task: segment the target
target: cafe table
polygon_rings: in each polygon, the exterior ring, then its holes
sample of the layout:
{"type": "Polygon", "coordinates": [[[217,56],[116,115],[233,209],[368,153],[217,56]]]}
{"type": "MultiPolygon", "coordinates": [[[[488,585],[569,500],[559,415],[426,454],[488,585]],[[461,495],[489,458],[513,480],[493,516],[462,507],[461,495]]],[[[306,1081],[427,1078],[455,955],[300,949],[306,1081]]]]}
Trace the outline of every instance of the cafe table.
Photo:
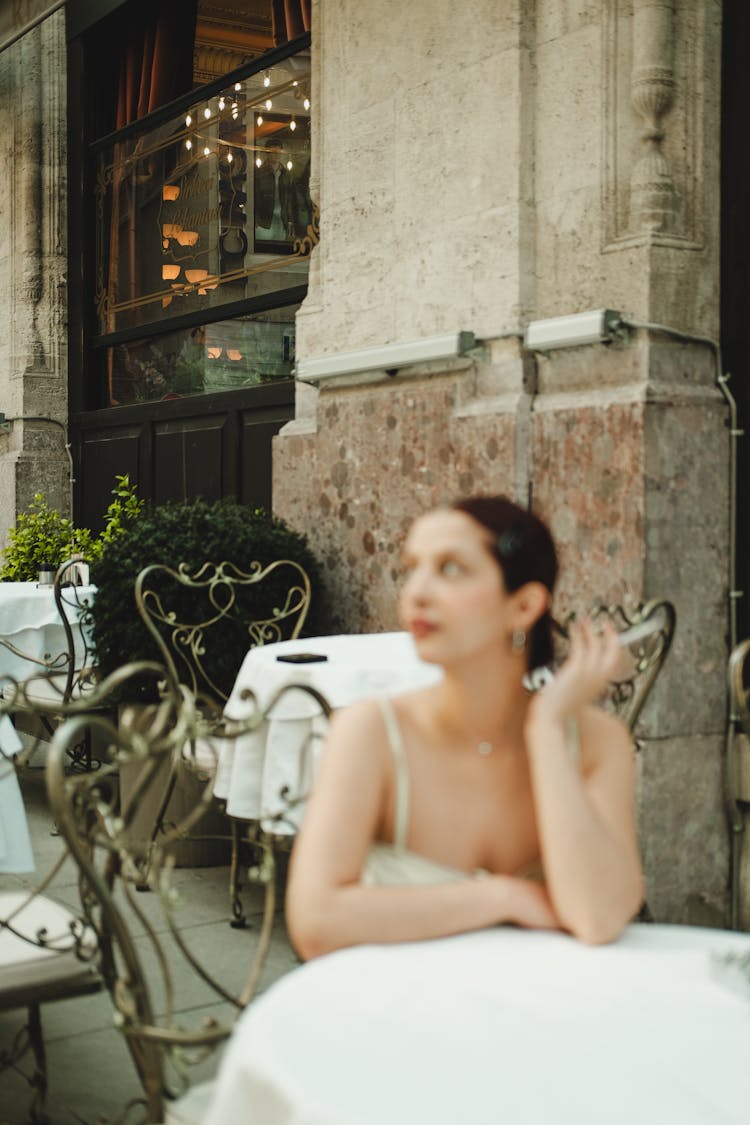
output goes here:
{"type": "MultiPolygon", "coordinates": [[[[0,582],[0,690],[11,681],[20,682],[43,671],[45,665],[67,651],[65,632],[56,606],[52,584],[39,585],[34,582],[0,582]]],[[[21,742],[7,714],[0,715],[0,873],[34,871],[34,864],[22,797],[11,758],[21,749],[21,742]]],[[[95,586],[78,587],[77,600],[82,604],[93,599],[95,586]]],[[[73,604],[65,606],[69,620],[76,620],[78,608],[73,604]]]]}
{"type": "MultiPolygon", "coordinates": [[[[378,693],[394,694],[434,683],[443,674],[440,668],[419,660],[411,636],[403,631],[373,634],[345,634],[273,643],[251,649],[243,662],[224,712],[227,719],[242,720],[251,715],[257,705],[264,710],[278,691],[293,684],[305,684],[320,692],[334,709],[378,693]],[[304,662],[296,662],[302,653],[304,662]]],[[[229,816],[244,820],[263,820],[283,810],[286,802],[279,796],[284,789],[296,796],[307,792],[320,752],[327,722],[315,698],[301,691],[287,690],[257,729],[217,745],[218,759],[213,795],[224,801],[229,816]]],[[[275,822],[275,831],[293,833],[303,808],[300,804],[282,820],[275,822]]]]}
{"type": "Polygon", "coordinates": [[[278,980],[241,1015],[225,1051],[202,1125],[417,1125],[501,1125],[633,1125],[638,1122],[689,1125],[745,1125],[750,1117],[750,935],[693,927],[633,923],[613,945],[587,946],[564,934],[501,927],[434,941],[350,948],[312,961],[278,980]]]}

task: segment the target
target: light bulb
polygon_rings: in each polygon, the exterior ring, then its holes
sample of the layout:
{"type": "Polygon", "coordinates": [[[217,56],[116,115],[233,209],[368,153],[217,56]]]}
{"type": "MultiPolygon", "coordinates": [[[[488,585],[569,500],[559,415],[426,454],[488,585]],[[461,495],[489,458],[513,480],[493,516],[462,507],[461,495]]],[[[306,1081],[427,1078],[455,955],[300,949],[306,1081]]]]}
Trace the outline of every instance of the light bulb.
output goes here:
{"type": "Polygon", "coordinates": [[[261,127],[263,123],[263,119],[262,115],[258,115],[257,119],[256,120],[256,124],[261,127]]]}
{"type": "Polygon", "coordinates": [[[233,155],[231,151],[227,154],[226,160],[227,158],[227,163],[232,163],[233,161],[233,155]]]}
{"type": "Polygon", "coordinates": [[[272,108],[272,101],[270,98],[266,100],[265,105],[266,109],[269,110],[272,108]]]}
{"type": "Polygon", "coordinates": [[[239,82],[237,82],[234,87],[235,91],[240,91],[241,89],[241,83],[239,82]]]}
{"type": "Polygon", "coordinates": [[[293,117],[290,122],[290,123],[289,127],[291,131],[295,131],[296,129],[296,121],[293,117]]]}
{"type": "Polygon", "coordinates": [[[206,157],[210,155],[210,147],[206,146],[203,151],[204,156],[206,156],[206,157]]]}
{"type": "Polygon", "coordinates": [[[225,107],[225,101],[223,97],[221,97],[218,102],[218,110],[223,111],[225,107]]]}
{"type": "Polygon", "coordinates": [[[286,165],[287,169],[291,170],[293,166],[293,161],[289,160],[286,165]]]}
{"type": "Polygon", "coordinates": [[[192,149],[192,142],[189,138],[185,143],[185,147],[189,150],[192,149]]]}
{"type": "Polygon", "coordinates": [[[211,111],[210,107],[207,106],[204,110],[204,118],[208,119],[209,118],[211,117],[211,111]]]}
{"type": "Polygon", "coordinates": [[[299,81],[295,80],[292,83],[293,88],[298,86],[298,82],[299,81]]]}
{"type": "Polygon", "coordinates": [[[257,157],[255,161],[256,167],[260,168],[262,163],[261,157],[257,157]]]}
{"type": "Polygon", "coordinates": [[[310,109],[310,99],[306,97],[303,102],[303,105],[306,111],[310,109]]]}
{"type": "Polygon", "coordinates": [[[190,114],[188,114],[185,119],[185,123],[188,128],[192,123],[192,118],[190,114]]]}
{"type": "Polygon", "coordinates": [[[271,83],[271,79],[269,71],[266,71],[264,75],[263,82],[264,87],[268,87],[271,83]]]}

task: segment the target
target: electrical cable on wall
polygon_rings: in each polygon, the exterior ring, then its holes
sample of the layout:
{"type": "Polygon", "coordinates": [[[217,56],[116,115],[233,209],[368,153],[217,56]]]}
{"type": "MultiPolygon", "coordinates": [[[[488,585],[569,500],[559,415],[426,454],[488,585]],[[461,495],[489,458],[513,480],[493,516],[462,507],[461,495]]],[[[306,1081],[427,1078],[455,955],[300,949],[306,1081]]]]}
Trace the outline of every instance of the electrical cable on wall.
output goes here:
{"type": "Polygon", "coordinates": [[[3,419],[10,424],[16,421],[44,422],[58,426],[63,430],[65,437],[64,446],[69,464],[69,501],[71,515],[73,511],[73,495],[75,482],[74,465],[71,447],[67,434],[67,425],[61,421],[57,419],[39,415],[20,415],[3,419]]]}

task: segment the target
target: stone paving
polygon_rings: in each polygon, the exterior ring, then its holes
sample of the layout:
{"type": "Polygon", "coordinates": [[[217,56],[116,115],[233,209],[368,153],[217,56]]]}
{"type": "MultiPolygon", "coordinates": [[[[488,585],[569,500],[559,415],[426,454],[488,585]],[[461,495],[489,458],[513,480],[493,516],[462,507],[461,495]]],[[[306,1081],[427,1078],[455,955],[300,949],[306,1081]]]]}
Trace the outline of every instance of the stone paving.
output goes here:
{"type": "MultiPolygon", "coordinates": [[[[47,1049],[49,1086],[47,1102],[49,1125],[92,1125],[103,1120],[115,1121],[128,1101],[138,1096],[141,1089],[128,1051],[120,1033],[113,1027],[112,1010],[107,991],[91,996],[55,1002],[42,1007],[42,1021],[47,1049]]],[[[229,927],[228,867],[204,867],[176,871],[174,880],[184,902],[181,929],[196,951],[215,951],[215,960],[224,982],[237,984],[245,979],[248,958],[258,931],[259,901],[248,900],[249,927],[243,930],[229,927]]],[[[0,875],[0,887],[10,889],[28,884],[50,869],[64,847],[59,837],[52,835],[53,824],[46,805],[42,770],[29,771],[22,781],[37,865],[37,876],[0,875]]],[[[23,1125],[29,1105],[29,1087],[14,1072],[0,1072],[0,1125],[23,1125]]],[[[178,1010],[189,1013],[191,1027],[197,1023],[207,999],[181,959],[173,960],[177,977],[178,1010]]],[[[288,942],[282,918],[279,914],[261,989],[299,963],[288,942]]],[[[53,896],[64,903],[75,903],[77,897],[76,878],[72,861],[67,861],[54,881],[53,896]]],[[[20,1012],[0,1012],[0,1045],[8,1042],[18,1029],[20,1012]]],[[[214,1074],[221,1052],[217,1053],[194,1069],[194,1081],[200,1081],[214,1074]]],[[[212,1013],[223,1010],[215,1004],[209,1006],[212,1013]]],[[[148,913],[148,895],[142,896],[148,913]]]]}

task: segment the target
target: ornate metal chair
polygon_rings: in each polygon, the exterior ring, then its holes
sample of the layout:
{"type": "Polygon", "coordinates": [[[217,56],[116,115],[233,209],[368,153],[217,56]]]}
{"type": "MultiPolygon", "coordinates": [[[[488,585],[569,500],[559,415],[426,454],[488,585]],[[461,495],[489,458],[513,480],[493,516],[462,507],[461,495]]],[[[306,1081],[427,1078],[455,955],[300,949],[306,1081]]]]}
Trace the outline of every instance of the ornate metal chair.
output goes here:
{"type": "MultiPolygon", "coordinates": [[[[621,635],[621,643],[631,659],[626,661],[625,676],[611,685],[605,704],[622,718],[631,731],[635,731],[637,722],[670,649],[676,622],[675,608],[668,600],[654,599],[628,610],[621,605],[595,606],[589,615],[594,621],[609,619],[621,635]]],[[[561,623],[556,623],[564,648],[568,635],[568,627],[577,615],[571,614],[561,623]]]]}
{"type": "MultiPolygon", "coordinates": [[[[174,691],[180,683],[187,686],[199,702],[204,720],[210,720],[210,729],[217,730],[223,726],[222,712],[248,648],[300,636],[310,605],[311,589],[308,575],[300,564],[290,560],[277,560],[265,566],[254,561],[245,573],[229,562],[205,563],[194,573],[185,565],[152,564],[138,574],[135,589],[136,606],[167,670],[174,691]]],[[[245,926],[245,917],[240,897],[240,851],[246,827],[233,818],[231,825],[230,895],[234,926],[245,926]]],[[[163,831],[179,773],[171,768],[153,826],[153,841],[163,831]]],[[[255,826],[250,827],[250,837],[255,837],[255,826]]]]}
{"type": "MultiPolygon", "coordinates": [[[[52,1001],[87,995],[102,988],[102,979],[93,963],[95,949],[92,935],[78,915],[38,889],[26,890],[0,890],[0,1010],[26,1009],[26,1019],[8,1048],[0,1047],[0,1073],[10,1067],[23,1075],[33,1091],[28,1119],[33,1122],[47,1121],[44,1110],[47,1087],[46,1055],[42,1027],[41,1006],[52,1001]],[[24,1069],[24,1057],[30,1052],[33,1057],[33,1067],[28,1074],[24,1069]]],[[[44,887],[54,875],[54,870],[43,883],[44,887]]]]}
{"type": "Polygon", "coordinates": [[[278,560],[264,566],[254,561],[247,572],[241,571],[230,562],[206,563],[193,573],[182,563],[176,568],[163,564],[153,564],[141,571],[136,580],[135,595],[139,614],[147,627],[174,682],[185,683],[199,699],[210,707],[223,706],[230,692],[243,658],[249,647],[298,637],[310,607],[311,592],[309,579],[302,565],[290,560],[278,560]]]}
{"type": "Polygon", "coordinates": [[[741,918],[741,877],[747,861],[747,836],[745,831],[750,801],[750,637],[735,646],[730,655],[728,665],[729,712],[726,741],[726,793],[731,847],[730,929],[748,928],[748,912],[741,918]]]}
{"type": "MultiPolygon", "coordinates": [[[[14,655],[13,674],[5,674],[2,684],[3,709],[11,715],[24,712],[34,715],[46,738],[51,738],[55,728],[71,702],[91,692],[96,681],[95,662],[91,643],[92,599],[91,587],[82,587],[79,580],[81,556],[75,556],[64,561],[55,572],[52,590],[56,612],[57,651],[40,653],[25,652],[6,638],[0,638],[0,644],[14,655]]],[[[91,746],[87,743],[70,749],[71,765],[80,768],[92,768],[91,746]]]]}
{"type": "MultiPolygon", "coordinates": [[[[603,704],[621,717],[633,734],[637,747],[638,741],[636,732],[638,720],[670,649],[676,624],[676,613],[672,603],[663,599],[653,599],[628,611],[620,605],[596,605],[589,615],[594,621],[608,618],[619,632],[623,648],[630,658],[625,661],[625,676],[612,684],[603,704]]],[[[563,623],[555,623],[564,643],[568,636],[568,626],[577,615],[571,613],[563,623]]],[[[644,901],[638,916],[639,921],[654,921],[648,903],[644,901]]]]}
{"type": "MultiPolygon", "coordinates": [[[[83,917],[96,939],[96,966],[109,992],[115,1012],[115,1021],[125,1038],[141,1082],[147,1122],[199,1121],[200,1109],[192,1106],[196,1095],[187,1093],[189,1068],[229,1036],[236,1016],[256,994],[272,934],[277,903],[274,837],[259,830],[256,838],[259,860],[252,874],[263,895],[262,921],[252,949],[247,948],[247,975],[243,982],[221,980],[221,958],[193,947],[181,926],[180,897],[173,884],[176,848],[199,824],[212,802],[211,785],[192,752],[199,742],[205,754],[215,736],[229,738],[264,721],[260,711],[240,723],[221,725],[205,715],[189,687],[172,684],[159,665],[150,666],[163,682],[163,694],[142,730],[113,723],[102,714],[74,714],[56,730],[48,757],[46,772],[49,803],[78,871],[83,917]],[[136,813],[154,786],[161,787],[163,762],[186,765],[203,782],[191,807],[174,823],[163,823],[157,838],[137,830],[136,813]],[[98,743],[108,746],[99,771],[74,773],[66,769],[68,747],[77,744],[86,728],[96,732],[98,743]],[[116,779],[121,768],[129,763],[138,766],[138,778],[127,800],[118,801],[116,779]],[[153,894],[146,909],[138,892],[145,877],[153,894]],[[202,989],[197,1012],[196,988],[202,989]]],[[[143,673],[144,664],[122,669],[122,677],[143,673]]]]}

